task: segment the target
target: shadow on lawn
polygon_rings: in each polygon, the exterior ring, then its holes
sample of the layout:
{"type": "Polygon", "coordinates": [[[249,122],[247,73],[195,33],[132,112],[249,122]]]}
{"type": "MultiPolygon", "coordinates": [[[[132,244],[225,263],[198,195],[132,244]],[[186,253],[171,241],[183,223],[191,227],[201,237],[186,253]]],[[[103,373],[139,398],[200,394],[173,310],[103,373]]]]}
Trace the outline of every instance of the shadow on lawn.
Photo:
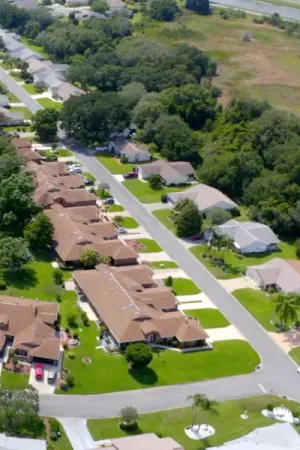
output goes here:
{"type": "Polygon", "coordinates": [[[141,384],[146,385],[153,385],[157,383],[158,379],[156,372],[152,369],[148,367],[146,367],[138,370],[130,369],[128,369],[128,373],[138,382],[141,384]]]}
{"type": "Polygon", "coordinates": [[[8,287],[12,287],[20,289],[22,289],[34,287],[37,285],[38,281],[35,270],[32,268],[28,267],[16,272],[14,272],[6,271],[3,276],[4,280],[8,287]]]}

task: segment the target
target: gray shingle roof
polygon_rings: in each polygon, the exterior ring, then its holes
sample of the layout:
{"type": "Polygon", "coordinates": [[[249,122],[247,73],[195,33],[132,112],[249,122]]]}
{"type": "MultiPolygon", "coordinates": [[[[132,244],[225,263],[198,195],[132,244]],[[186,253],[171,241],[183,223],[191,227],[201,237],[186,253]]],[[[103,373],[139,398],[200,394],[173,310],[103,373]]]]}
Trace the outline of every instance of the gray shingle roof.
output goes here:
{"type": "Polygon", "coordinates": [[[278,244],[280,241],[270,227],[266,225],[256,222],[239,222],[233,219],[221,225],[216,228],[217,233],[225,235],[231,237],[239,247],[242,249],[256,242],[263,242],[267,246],[273,244],[278,244]]]}

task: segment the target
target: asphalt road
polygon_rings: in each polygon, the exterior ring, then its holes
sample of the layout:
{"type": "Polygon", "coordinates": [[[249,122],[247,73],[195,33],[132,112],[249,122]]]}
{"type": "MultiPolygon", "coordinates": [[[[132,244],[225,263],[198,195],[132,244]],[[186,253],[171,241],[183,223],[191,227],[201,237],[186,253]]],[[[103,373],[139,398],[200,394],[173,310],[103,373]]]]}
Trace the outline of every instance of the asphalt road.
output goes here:
{"type": "Polygon", "coordinates": [[[274,5],[267,3],[263,1],[247,0],[213,0],[211,4],[215,4],[218,6],[227,6],[239,9],[256,12],[256,13],[264,15],[271,15],[277,12],[282,18],[294,21],[300,21],[300,9],[295,8],[286,6],[274,5]]]}

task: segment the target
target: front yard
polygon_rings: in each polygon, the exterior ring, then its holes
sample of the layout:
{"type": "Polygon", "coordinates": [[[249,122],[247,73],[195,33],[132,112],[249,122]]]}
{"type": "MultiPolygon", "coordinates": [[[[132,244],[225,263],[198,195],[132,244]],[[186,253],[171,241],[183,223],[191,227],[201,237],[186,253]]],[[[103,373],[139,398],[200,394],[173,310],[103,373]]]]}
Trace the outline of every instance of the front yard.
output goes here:
{"type": "Polygon", "coordinates": [[[122,212],[124,211],[124,207],[121,205],[115,204],[111,204],[113,205],[109,205],[108,210],[108,212],[122,212]]]}
{"type": "Polygon", "coordinates": [[[2,368],[1,377],[1,388],[4,389],[17,389],[19,390],[24,389],[28,386],[29,378],[29,374],[16,373],[3,369],[2,368]]]}
{"type": "Polygon", "coordinates": [[[176,230],[176,228],[174,222],[171,220],[170,215],[172,211],[171,209],[159,209],[161,210],[156,210],[151,213],[168,229],[175,234],[176,230]]]}
{"type": "Polygon", "coordinates": [[[239,289],[233,292],[233,294],[237,299],[255,318],[267,331],[274,332],[278,332],[278,330],[275,326],[271,324],[271,320],[275,320],[275,312],[274,307],[269,296],[263,290],[247,289],[239,289]]]}
{"type": "MultiPolygon", "coordinates": [[[[214,446],[218,446],[226,442],[240,437],[260,427],[269,426],[276,422],[261,415],[261,410],[266,408],[269,403],[275,406],[285,406],[299,413],[300,407],[297,402],[269,395],[255,397],[245,398],[223,402],[218,402],[215,407],[217,413],[213,414],[202,411],[199,413],[197,422],[212,424],[216,431],[215,435],[203,441],[192,440],[186,436],[184,431],[185,427],[191,425],[193,414],[191,407],[163,411],[139,415],[139,428],[131,434],[150,433],[155,433],[160,436],[165,437],[171,437],[181,444],[187,450],[200,450],[214,446]],[[248,410],[249,420],[241,420],[240,415],[248,410]]],[[[88,420],[88,428],[94,440],[110,439],[129,435],[120,429],[119,424],[119,418],[114,418],[110,419],[92,419],[88,420]]]]}
{"type": "Polygon", "coordinates": [[[121,163],[120,158],[116,158],[111,155],[99,154],[96,155],[96,156],[99,162],[105,166],[112,174],[125,174],[125,173],[133,171],[134,169],[137,165],[136,163],[124,163],[126,164],[121,163]]]}
{"type": "Polygon", "coordinates": [[[165,269],[174,268],[178,268],[178,265],[173,261],[154,261],[156,262],[151,262],[149,263],[152,269],[156,270],[157,269],[165,269]]]}
{"type": "Polygon", "coordinates": [[[291,349],[289,353],[289,354],[296,362],[300,367],[300,347],[296,347],[292,349],[291,349]]]}
{"type": "Polygon", "coordinates": [[[167,194],[175,192],[179,192],[187,189],[191,185],[181,186],[166,186],[159,190],[155,190],[150,187],[149,183],[140,181],[139,179],[133,179],[129,180],[124,180],[123,184],[127,189],[143,203],[156,203],[161,202],[161,197],[163,194],[167,194]]]}
{"type": "Polygon", "coordinates": [[[30,110],[28,108],[20,106],[13,106],[12,108],[11,106],[11,111],[18,111],[23,113],[24,115],[25,120],[28,120],[32,118],[32,114],[30,110]]]}
{"type": "Polygon", "coordinates": [[[230,325],[230,323],[227,319],[219,310],[210,308],[194,310],[186,310],[184,311],[187,316],[191,316],[199,319],[201,326],[206,329],[213,328],[221,328],[226,327],[230,325]]]}
{"type": "Polygon", "coordinates": [[[173,278],[173,283],[171,287],[170,287],[176,296],[191,295],[195,295],[200,293],[201,291],[198,287],[192,280],[184,278],[173,278]]]}
{"type": "Polygon", "coordinates": [[[141,238],[143,239],[138,239],[135,241],[141,244],[142,244],[143,248],[142,247],[139,251],[139,253],[152,253],[161,252],[162,250],[162,248],[153,240],[145,238],[141,238]]]}
{"type": "MultiPolygon", "coordinates": [[[[238,340],[216,342],[212,351],[193,352],[184,354],[169,350],[154,354],[150,366],[139,371],[130,370],[124,356],[119,354],[108,354],[101,349],[97,349],[99,330],[95,324],[91,322],[91,326],[78,331],[80,338],[80,345],[74,349],[75,359],[65,357],[64,366],[75,376],[75,386],[67,393],[72,394],[93,394],[144,388],[173,384],[190,382],[253,372],[260,358],[247,342],[238,340]],[[88,365],[81,360],[87,356],[92,360],[88,365]]],[[[64,392],[57,389],[57,393],[63,394],[64,392]]]]}
{"type": "MultiPolygon", "coordinates": [[[[224,255],[224,263],[215,262],[202,255],[207,251],[206,245],[199,245],[195,246],[190,249],[191,253],[202,263],[206,266],[215,277],[219,279],[227,279],[236,278],[244,275],[248,266],[261,264],[267,261],[277,257],[285,259],[297,259],[295,251],[295,247],[291,244],[284,242],[280,242],[279,246],[281,251],[268,253],[245,255],[239,254],[231,250],[225,250],[224,255]]],[[[223,250],[216,250],[213,255],[217,258],[220,258],[223,254],[223,250]]],[[[209,253],[212,253],[211,249],[209,253]]]]}
{"type": "Polygon", "coordinates": [[[45,108],[50,108],[60,110],[62,107],[63,103],[55,101],[47,97],[43,98],[40,98],[36,100],[45,108]]]}
{"type": "Polygon", "coordinates": [[[134,218],[130,217],[123,217],[123,219],[121,225],[123,227],[130,229],[134,229],[139,227],[140,226],[139,224],[134,218]]]}

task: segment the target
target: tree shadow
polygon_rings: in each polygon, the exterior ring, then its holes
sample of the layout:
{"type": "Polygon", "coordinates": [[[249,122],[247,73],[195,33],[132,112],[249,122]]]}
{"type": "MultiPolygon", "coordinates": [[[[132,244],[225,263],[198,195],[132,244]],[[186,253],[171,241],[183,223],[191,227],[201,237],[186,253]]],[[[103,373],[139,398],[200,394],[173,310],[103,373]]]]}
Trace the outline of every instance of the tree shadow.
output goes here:
{"type": "Polygon", "coordinates": [[[50,250],[41,251],[43,250],[35,251],[34,250],[33,255],[36,261],[39,262],[45,262],[50,263],[55,260],[55,255],[53,251],[49,249],[50,250]]]}
{"type": "Polygon", "coordinates": [[[8,287],[14,287],[19,289],[23,289],[35,287],[37,285],[38,281],[36,274],[36,272],[33,268],[29,267],[26,267],[19,271],[15,272],[10,271],[6,271],[3,276],[3,278],[8,287]]]}
{"type": "Polygon", "coordinates": [[[138,382],[141,384],[146,385],[153,385],[157,383],[158,381],[158,377],[155,371],[149,367],[145,367],[137,370],[135,369],[128,369],[128,373],[138,382]]]}

